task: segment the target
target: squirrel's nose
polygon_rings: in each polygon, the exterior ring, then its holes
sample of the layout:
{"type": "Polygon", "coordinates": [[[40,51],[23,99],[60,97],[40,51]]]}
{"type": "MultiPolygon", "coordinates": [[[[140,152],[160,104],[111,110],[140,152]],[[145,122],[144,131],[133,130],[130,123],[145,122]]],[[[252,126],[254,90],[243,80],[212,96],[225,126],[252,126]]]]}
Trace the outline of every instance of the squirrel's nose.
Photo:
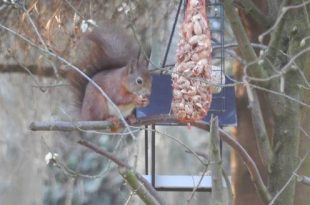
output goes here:
{"type": "Polygon", "coordinates": [[[144,90],[140,90],[142,91],[141,94],[143,97],[150,97],[151,95],[151,90],[149,89],[142,89],[144,90]]]}
{"type": "Polygon", "coordinates": [[[151,90],[147,89],[145,89],[143,93],[143,96],[149,98],[151,94],[151,90]]]}

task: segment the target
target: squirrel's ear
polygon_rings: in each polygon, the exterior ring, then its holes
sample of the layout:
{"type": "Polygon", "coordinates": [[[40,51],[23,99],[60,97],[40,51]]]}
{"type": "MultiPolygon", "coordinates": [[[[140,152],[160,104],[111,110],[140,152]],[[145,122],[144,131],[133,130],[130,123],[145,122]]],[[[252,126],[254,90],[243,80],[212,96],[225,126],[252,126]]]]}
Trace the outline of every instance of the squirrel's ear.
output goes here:
{"type": "Polygon", "coordinates": [[[138,60],[136,59],[131,59],[128,64],[127,66],[128,68],[128,72],[129,74],[134,73],[135,69],[136,70],[138,66],[138,60]]]}
{"type": "Polygon", "coordinates": [[[145,55],[149,55],[148,54],[141,51],[141,50],[140,48],[138,55],[138,62],[139,66],[137,67],[142,68],[147,68],[148,64],[148,56],[145,55]]]}

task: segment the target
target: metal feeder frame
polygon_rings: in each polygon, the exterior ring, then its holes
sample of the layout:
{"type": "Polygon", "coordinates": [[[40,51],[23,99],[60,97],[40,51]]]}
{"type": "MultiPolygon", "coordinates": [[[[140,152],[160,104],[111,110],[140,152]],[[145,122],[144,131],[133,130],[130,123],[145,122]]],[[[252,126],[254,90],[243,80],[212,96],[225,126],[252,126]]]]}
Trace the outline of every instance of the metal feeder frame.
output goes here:
{"type": "MultiPolygon", "coordinates": [[[[201,181],[201,176],[195,176],[179,175],[175,176],[171,175],[156,175],[156,168],[155,164],[156,158],[156,148],[155,144],[156,140],[155,124],[151,124],[151,136],[149,136],[149,130],[148,132],[149,125],[145,125],[145,173],[144,177],[149,181],[156,190],[161,191],[191,191],[195,188],[197,188],[196,191],[211,191],[211,177],[206,176],[205,175],[201,181]],[[151,162],[149,162],[149,137],[151,137],[151,162]],[[197,187],[196,187],[199,182],[201,184],[197,187]]],[[[223,4],[218,0],[208,0],[208,5],[207,3],[209,26],[211,30],[212,45],[218,47],[216,50],[220,52],[212,52],[212,59],[218,59],[220,63],[220,71],[224,71],[225,56],[224,51],[224,11],[223,4]],[[220,24],[219,29],[212,29],[211,20],[219,22],[220,24]],[[217,35],[217,39],[212,37],[217,35]]],[[[166,65],[167,60],[173,37],[174,36],[183,1],[180,0],[178,6],[171,33],[170,34],[162,64],[163,69],[166,65]]],[[[213,96],[213,98],[221,98],[217,100],[223,101],[222,105],[217,109],[209,110],[216,115],[217,112],[223,112],[226,98],[224,94],[219,96],[213,96]]],[[[173,124],[163,124],[168,126],[173,124]]],[[[224,88],[222,92],[226,92],[224,88]]],[[[223,126],[220,122],[221,128],[223,126]]]]}

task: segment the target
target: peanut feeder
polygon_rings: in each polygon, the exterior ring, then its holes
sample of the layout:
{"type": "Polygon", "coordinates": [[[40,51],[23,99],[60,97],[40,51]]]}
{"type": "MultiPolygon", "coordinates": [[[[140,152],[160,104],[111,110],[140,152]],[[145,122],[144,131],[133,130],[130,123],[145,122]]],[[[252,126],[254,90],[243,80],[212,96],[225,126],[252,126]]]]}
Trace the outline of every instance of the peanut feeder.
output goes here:
{"type": "Polygon", "coordinates": [[[203,0],[188,0],[184,21],[181,28],[179,41],[177,51],[177,61],[172,75],[173,97],[171,108],[174,114],[177,119],[182,122],[188,123],[200,120],[207,115],[212,100],[211,85],[210,87],[212,69],[211,56],[212,49],[210,31],[208,26],[205,1],[203,0]]]}

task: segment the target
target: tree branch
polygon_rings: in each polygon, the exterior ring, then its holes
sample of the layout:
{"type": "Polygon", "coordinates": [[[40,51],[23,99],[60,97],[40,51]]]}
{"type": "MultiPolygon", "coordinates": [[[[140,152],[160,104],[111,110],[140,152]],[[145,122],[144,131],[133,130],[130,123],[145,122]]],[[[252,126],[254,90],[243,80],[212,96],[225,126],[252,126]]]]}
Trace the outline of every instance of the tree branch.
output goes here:
{"type": "Polygon", "coordinates": [[[84,146],[105,157],[109,159],[119,166],[119,171],[121,175],[126,181],[130,186],[144,202],[145,204],[150,205],[160,204],[164,204],[154,189],[144,178],[144,177],[132,169],[129,165],[115,157],[114,155],[103,149],[98,147],[95,145],[91,143],[84,140],[79,140],[78,143],[84,146]]]}
{"type": "Polygon", "coordinates": [[[107,129],[112,127],[112,122],[110,121],[58,121],[42,122],[37,121],[33,122],[29,125],[29,129],[33,131],[65,131],[84,130],[102,130],[107,129]]]}
{"type": "MultiPolygon", "coordinates": [[[[3,65],[5,64],[0,64],[0,72],[3,73],[27,73],[31,72],[34,75],[42,76],[47,77],[55,77],[55,72],[53,67],[46,66],[42,67],[41,67],[37,65],[25,65],[25,68],[26,66],[28,70],[24,70],[23,66],[16,64],[11,64],[3,65]]],[[[68,70],[65,70],[61,68],[60,68],[58,69],[57,69],[59,76],[63,77],[64,78],[67,76],[68,70]]]]}
{"type": "MultiPolygon", "coordinates": [[[[263,65],[265,69],[268,73],[272,73],[273,67],[273,65],[279,52],[281,52],[287,48],[283,47],[287,45],[287,44],[283,42],[287,39],[287,34],[283,31],[285,22],[285,20],[281,18],[277,18],[278,23],[276,24],[275,31],[271,33],[270,39],[267,50],[264,57],[263,65]]],[[[266,33],[263,34],[258,37],[259,42],[263,42],[264,35],[268,34],[266,33]]],[[[287,1],[288,0],[284,0],[286,1],[283,1],[279,9],[280,11],[283,8],[287,1]]]]}
{"type": "Polygon", "coordinates": [[[245,82],[248,97],[249,101],[249,108],[251,112],[251,116],[252,118],[255,135],[256,138],[258,143],[258,151],[263,163],[267,168],[270,173],[271,170],[271,166],[273,158],[273,153],[268,135],[266,128],[265,121],[264,121],[262,112],[258,97],[256,91],[251,88],[249,84],[250,83],[245,82]]]}
{"type": "Polygon", "coordinates": [[[232,205],[233,197],[233,195],[232,186],[230,182],[230,177],[229,179],[228,175],[222,167],[222,175],[226,184],[226,186],[228,194],[228,201],[227,205],[232,205]]]}
{"type": "Polygon", "coordinates": [[[222,129],[219,129],[220,133],[220,138],[229,145],[237,152],[244,162],[251,176],[251,179],[262,199],[266,204],[270,201],[271,201],[272,197],[264,183],[256,165],[254,161],[243,147],[231,136],[222,129]]]}
{"type": "Polygon", "coordinates": [[[310,177],[306,176],[303,176],[297,175],[297,182],[299,182],[305,185],[306,185],[310,186],[310,177]]]}
{"type": "Polygon", "coordinates": [[[212,115],[211,118],[210,123],[211,121],[210,130],[210,148],[209,152],[210,160],[210,167],[212,179],[212,187],[211,200],[211,204],[223,205],[224,203],[224,193],[222,175],[222,162],[220,154],[219,143],[219,135],[218,118],[212,115]]]}
{"type": "Polygon", "coordinates": [[[249,73],[254,77],[262,78],[267,76],[267,74],[263,67],[258,64],[258,62],[256,54],[248,38],[245,30],[242,24],[239,16],[233,5],[233,0],[226,0],[224,1],[225,13],[226,15],[229,20],[233,31],[240,48],[241,55],[246,61],[249,65],[249,73]]]}
{"type": "MultiPolygon", "coordinates": [[[[29,129],[33,131],[62,131],[87,130],[101,130],[110,129],[113,125],[114,124],[110,121],[48,121],[44,122],[38,121],[34,121],[36,122],[32,122],[29,126],[29,129]]],[[[176,120],[172,115],[164,114],[160,114],[162,115],[158,115],[149,117],[138,118],[136,123],[132,124],[132,126],[139,126],[153,124],[158,123],[169,124],[174,125],[179,124],[176,120]]],[[[124,126],[122,122],[120,122],[120,126],[124,126]]],[[[193,123],[194,126],[197,123],[193,123]]]]}
{"type": "Polygon", "coordinates": [[[274,22],[276,18],[280,7],[279,2],[280,1],[274,0],[267,0],[268,8],[268,15],[271,19],[272,17],[272,19],[274,22]]]}
{"type": "Polygon", "coordinates": [[[272,24],[272,20],[269,16],[265,14],[254,4],[252,0],[239,0],[239,1],[243,7],[243,8],[247,14],[249,14],[253,19],[255,21],[262,26],[262,27],[267,28],[272,24]]]}
{"type": "Polygon", "coordinates": [[[307,5],[308,4],[310,4],[310,0],[305,1],[302,3],[295,5],[285,6],[288,1],[289,0],[283,0],[282,3],[281,10],[280,8],[281,13],[278,16],[275,23],[266,31],[259,36],[259,42],[263,42],[264,37],[276,29],[281,21],[283,21],[283,18],[286,13],[290,10],[292,9],[296,9],[301,8],[307,5]]]}
{"type": "Polygon", "coordinates": [[[282,188],[279,190],[268,204],[269,205],[273,205],[275,202],[283,192],[289,185],[292,181],[294,178],[295,180],[296,174],[294,174],[298,171],[308,156],[309,154],[309,153],[308,151],[300,161],[295,169],[292,174],[282,188]]]}
{"type": "MultiPolygon", "coordinates": [[[[231,0],[226,0],[224,4],[225,8],[226,14],[231,23],[235,36],[240,46],[240,51],[243,58],[245,59],[249,66],[248,65],[249,72],[251,76],[260,76],[259,78],[266,75],[266,71],[258,63],[257,57],[255,52],[253,48],[250,43],[245,30],[242,24],[239,16],[237,12],[234,8],[231,0]]],[[[256,137],[258,138],[260,155],[264,163],[270,171],[270,168],[273,156],[271,147],[265,125],[262,115],[260,105],[256,93],[252,92],[252,91],[248,85],[248,89],[247,88],[251,109],[251,115],[254,123],[255,133],[256,137]]],[[[245,3],[249,1],[241,1],[245,3]]]]}
{"type": "Polygon", "coordinates": [[[119,170],[119,171],[121,175],[126,181],[133,191],[135,191],[137,194],[146,205],[155,205],[160,204],[154,200],[153,196],[149,194],[147,190],[142,187],[137,178],[137,177],[133,171],[124,167],[120,167],[119,170]]]}
{"type": "MultiPolygon", "coordinates": [[[[246,151],[236,140],[223,130],[219,129],[220,134],[220,138],[234,149],[241,157],[245,163],[248,170],[251,176],[253,182],[259,193],[261,197],[266,203],[271,200],[271,196],[263,182],[262,178],[254,161],[246,151]]],[[[35,122],[31,123],[30,128],[31,130],[36,131],[42,130],[49,131],[66,131],[81,130],[81,126],[85,130],[91,130],[95,127],[100,130],[109,128],[113,124],[105,121],[90,122],[92,121],[84,122],[86,121],[73,122],[55,121],[53,122],[35,122]]],[[[159,116],[154,116],[142,118],[139,118],[135,124],[135,126],[141,125],[154,124],[177,125],[186,125],[177,122],[173,116],[169,115],[157,115],[159,116]]],[[[198,128],[209,131],[210,127],[208,123],[200,121],[198,122],[192,123],[192,125],[198,128]]]]}

